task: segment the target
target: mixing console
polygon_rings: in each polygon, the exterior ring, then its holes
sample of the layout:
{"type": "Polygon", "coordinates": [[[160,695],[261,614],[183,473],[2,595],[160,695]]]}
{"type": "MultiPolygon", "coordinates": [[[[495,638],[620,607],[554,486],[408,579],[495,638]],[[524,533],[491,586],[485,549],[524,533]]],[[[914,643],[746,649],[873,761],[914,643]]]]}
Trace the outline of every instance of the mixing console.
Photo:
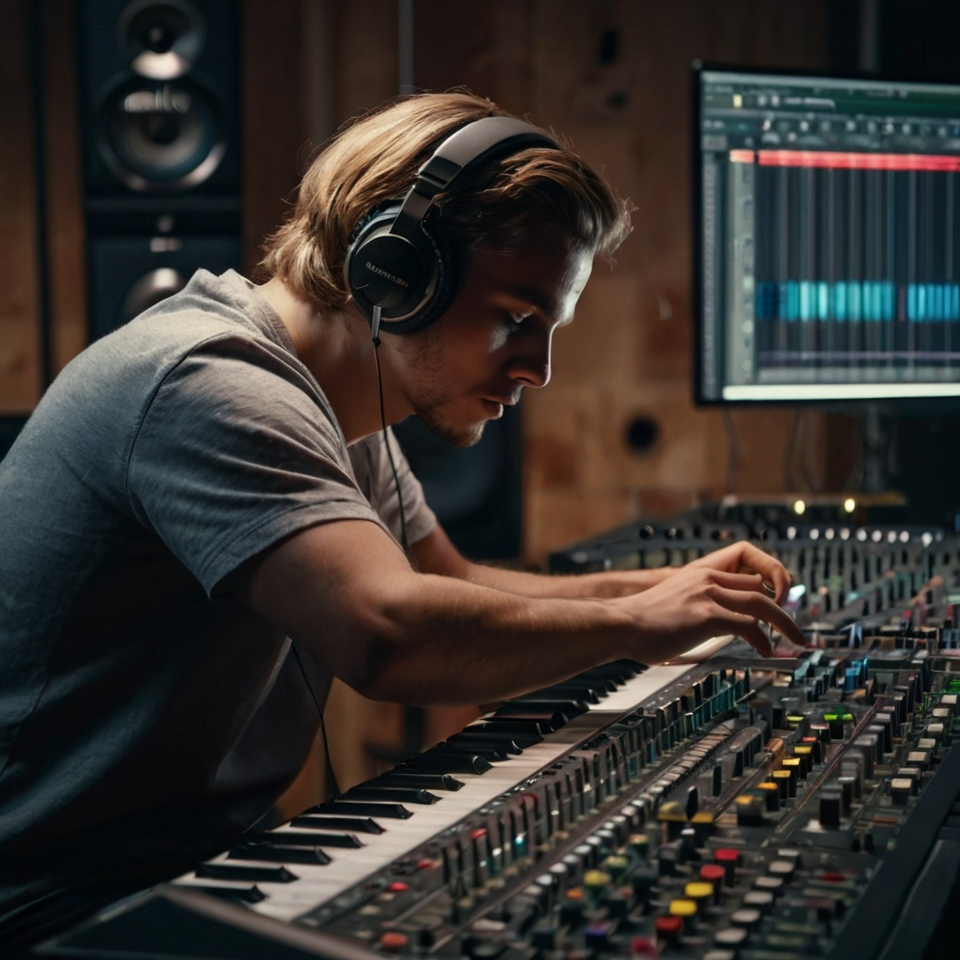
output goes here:
{"type": "MultiPolygon", "coordinates": [[[[251,837],[166,887],[103,914],[42,949],[47,954],[77,956],[108,943],[128,957],[155,956],[159,902],[193,913],[181,942],[166,929],[164,956],[249,956],[382,955],[508,960],[670,957],[712,960],[782,960],[789,957],[940,957],[951,931],[937,927],[960,865],[960,702],[960,635],[952,609],[960,566],[957,541],[936,530],[804,526],[768,539],[765,545],[794,575],[789,603],[812,647],[799,659],[761,659],[744,642],[726,637],[703,646],[685,662],[648,669],[633,662],[616,662],[507,703],[433,749],[276,829],[251,837]],[[283,944],[285,952],[218,952],[217,944],[242,933],[249,943],[283,944]]],[[[665,531],[645,527],[579,549],[583,567],[683,563],[727,540],[678,523],[665,531]]]]}

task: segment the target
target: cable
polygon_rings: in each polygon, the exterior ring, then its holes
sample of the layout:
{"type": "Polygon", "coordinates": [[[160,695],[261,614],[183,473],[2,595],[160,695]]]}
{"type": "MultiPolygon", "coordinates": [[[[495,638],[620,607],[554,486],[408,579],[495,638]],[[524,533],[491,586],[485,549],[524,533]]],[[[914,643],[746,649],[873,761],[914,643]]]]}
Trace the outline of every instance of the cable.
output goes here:
{"type": "Polygon", "coordinates": [[[339,796],[340,790],[338,782],[331,759],[323,712],[307,675],[295,641],[291,640],[291,646],[306,685],[317,710],[320,721],[320,726],[325,755],[326,765],[327,793],[329,798],[339,796]],[[330,789],[332,786],[332,794],[330,789]]]}
{"type": "Polygon", "coordinates": [[[381,367],[379,357],[380,338],[379,333],[381,310],[380,306],[374,306],[372,324],[374,352],[377,374],[380,415],[383,439],[396,488],[400,518],[402,547],[408,558],[412,560],[412,555],[407,536],[405,513],[398,473],[389,441],[389,436],[385,420],[385,411],[381,367]]]}
{"type": "MultiPolygon", "coordinates": [[[[400,518],[402,547],[410,562],[415,564],[415,559],[411,552],[407,536],[405,513],[400,482],[387,431],[381,369],[379,357],[380,338],[379,333],[381,309],[378,305],[373,308],[372,338],[377,374],[380,416],[383,438],[397,494],[400,518]]],[[[323,712],[306,672],[296,644],[291,640],[292,649],[298,664],[299,668],[318,713],[326,763],[327,792],[329,796],[339,796],[340,790],[331,759],[323,712]],[[333,793],[329,792],[332,785],[333,793]]]]}

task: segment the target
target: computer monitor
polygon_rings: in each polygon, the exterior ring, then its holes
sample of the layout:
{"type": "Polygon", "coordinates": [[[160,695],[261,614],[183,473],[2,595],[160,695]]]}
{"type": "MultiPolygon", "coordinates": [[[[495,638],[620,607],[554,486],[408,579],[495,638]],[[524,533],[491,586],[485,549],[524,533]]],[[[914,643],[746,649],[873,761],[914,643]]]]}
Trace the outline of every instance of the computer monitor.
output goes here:
{"type": "Polygon", "coordinates": [[[694,166],[696,400],[703,404],[729,403],[870,401],[960,396],[960,86],[713,68],[694,64],[694,166]]]}

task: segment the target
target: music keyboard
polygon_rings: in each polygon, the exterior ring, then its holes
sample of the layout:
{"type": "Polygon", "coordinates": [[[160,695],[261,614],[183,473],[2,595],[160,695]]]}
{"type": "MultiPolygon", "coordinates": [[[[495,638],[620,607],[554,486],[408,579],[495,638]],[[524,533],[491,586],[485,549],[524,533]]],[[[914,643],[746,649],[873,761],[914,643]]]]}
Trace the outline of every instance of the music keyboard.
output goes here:
{"type": "MultiPolygon", "coordinates": [[[[354,832],[358,846],[352,848],[330,847],[317,840],[330,862],[322,864],[285,861],[271,854],[271,863],[238,857],[236,848],[210,861],[199,871],[176,879],[176,884],[241,899],[255,886],[259,900],[245,904],[259,913],[288,923],[320,906],[389,864],[405,856],[550,765],[612,723],[669,687],[692,668],[688,661],[643,670],[625,681],[553,732],[545,734],[542,741],[523,748],[522,753],[493,761],[485,772],[457,772],[452,775],[464,786],[456,790],[429,790],[438,799],[432,804],[404,803],[407,819],[378,815],[378,807],[386,809],[384,804],[368,803],[363,808],[384,832],[380,833],[354,832]],[[220,873],[236,875],[236,880],[216,877],[220,873]]],[[[284,848],[284,836],[295,838],[302,844],[303,824],[287,824],[268,832],[271,843],[284,848]]],[[[713,653],[733,638],[725,637],[707,642],[684,658],[694,662],[713,653]]],[[[319,829],[323,821],[343,814],[306,812],[319,829]]],[[[482,730],[486,717],[466,729],[482,730]]],[[[320,806],[332,812],[343,805],[335,803],[320,806]]],[[[376,781],[379,785],[389,781],[389,775],[376,781]]],[[[350,802],[350,791],[340,800],[350,802]]]]}

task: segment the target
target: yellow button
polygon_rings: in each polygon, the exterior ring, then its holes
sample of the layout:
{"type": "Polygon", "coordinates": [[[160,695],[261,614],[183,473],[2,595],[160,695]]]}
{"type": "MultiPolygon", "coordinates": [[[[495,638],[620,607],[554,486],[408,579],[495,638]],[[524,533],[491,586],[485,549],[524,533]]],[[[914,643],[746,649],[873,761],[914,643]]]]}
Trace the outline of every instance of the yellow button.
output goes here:
{"type": "Polygon", "coordinates": [[[584,886],[592,888],[597,888],[605,886],[610,883],[610,876],[605,872],[598,870],[590,870],[584,875],[583,882],[584,886]]]}
{"type": "Polygon", "coordinates": [[[696,902],[710,899],[713,894],[713,884],[707,882],[697,881],[686,883],[684,890],[685,897],[696,902]]]}
{"type": "Polygon", "coordinates": [[[697,909],[697,905],[693,900],[687,899],[679,899],[671,901],[669,909],[670,914],[683,917],[685,918],[695,916],[697,909]]]}

